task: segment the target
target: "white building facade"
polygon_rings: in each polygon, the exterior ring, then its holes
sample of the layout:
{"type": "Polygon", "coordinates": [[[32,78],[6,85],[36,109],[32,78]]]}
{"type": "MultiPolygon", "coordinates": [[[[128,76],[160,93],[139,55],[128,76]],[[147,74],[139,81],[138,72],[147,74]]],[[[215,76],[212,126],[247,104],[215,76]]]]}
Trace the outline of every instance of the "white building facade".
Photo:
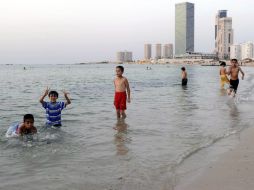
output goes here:
{"type": "Polygon", "coordinates": [[[242,60],[246,59],[250,59],[254,58],[253,53],[253,43],[251,42],[248,42],[241,44],[241,58],[242,60]]]}
{"type": "Polygon", "coordinates": [[[241,60],[241,45],[239,44],[233,44],[235,45],[231,45],[230,48],[231,52],[230,50],[230,59],[236,59],[241,60]]]}
{"type": "Polygon", "coordinates": [[[231,50],[230,55],[230,59],[235,59],[233,58],[240,60],[248,59],[252,59],[254,58],[254,54],[253,52],[254,48],[253,48],[254,46],[252,42],[246,42],[246,43],[231,45],[230,48],[231,50]]]}

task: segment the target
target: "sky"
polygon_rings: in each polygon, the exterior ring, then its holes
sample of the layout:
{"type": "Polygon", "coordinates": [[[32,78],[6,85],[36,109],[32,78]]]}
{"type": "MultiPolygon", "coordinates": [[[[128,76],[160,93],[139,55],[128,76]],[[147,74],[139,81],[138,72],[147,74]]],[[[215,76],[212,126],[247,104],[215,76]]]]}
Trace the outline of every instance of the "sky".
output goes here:
{"type": "MultiPolygon", "coordinates": [[[[175,4],[186,1],[176,0],[0,0],[0,64],[68,64],[84,62],[110,60],[114,61],[116,57],[116,52],[127,50],[133,52],[134,59],[142,59],[144,55],[144,44],[147,43],[157,44],[174,43],[174,35],[175,4]]],[[[218,10],[228,10],[228,16],[233,17],[234,42],[239,43],[250,41],[254,42],[254,28],[250,18],[254,18],[254,0],[191,0],[195,5],[195,51],[202,52],[212,52],[214,49],[214,30],[215,16],[218,10]]]]}

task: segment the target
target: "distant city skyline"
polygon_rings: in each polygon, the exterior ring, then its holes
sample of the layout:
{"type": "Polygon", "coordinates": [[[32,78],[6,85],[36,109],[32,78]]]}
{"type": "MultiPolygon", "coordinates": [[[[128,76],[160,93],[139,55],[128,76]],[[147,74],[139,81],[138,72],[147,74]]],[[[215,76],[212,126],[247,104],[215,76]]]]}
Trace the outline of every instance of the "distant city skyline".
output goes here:
{"type": "MultiPolygon", "coordinates": [[[[174,43],[175,33],[175,4],[185,2],[178,0],[109,0],[105,1],[97,0],[89,1],[77,0],[73,1],[69,0],[40,0],[36,1],[30,0],[10,0],[1,2],[0,11],[1,24],[0,27],[0,64],[15,64],[20,63],[25,64],[42,63],[49,64],[53,63],[60,64],[65,64],[92,61],[114,60],[116,51],[127,49],[133,52],[133,60],[142,59],[144,56],[144,44],[155,44],[159,42],[160,44],[174,43]]],[[[245,0],[237,1],[226,0],[222,2],[221,0],[193,0],[188,2],[195,4],[195,51],[202,52],[212,52],[214,49],[214,27],[215,23],[214,18],[219,10],[228,10],[228,13],[233,20],[234,38],[234,43],[243,43],[249,41],[254,42],[254,28],[249,22],[245,22],[246,17],[250,18],[254,16],[254,12],[252,10],[254,6],[254,1],[245,0]]]]}

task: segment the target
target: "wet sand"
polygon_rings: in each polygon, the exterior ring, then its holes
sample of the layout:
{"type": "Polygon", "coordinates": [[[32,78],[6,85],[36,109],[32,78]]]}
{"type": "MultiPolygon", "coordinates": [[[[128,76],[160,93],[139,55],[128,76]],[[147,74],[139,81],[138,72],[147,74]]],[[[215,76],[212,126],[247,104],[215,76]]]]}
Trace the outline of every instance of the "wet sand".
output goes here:
{"type": "Polygon", "coordinates": [[[174,190],[238,190],[242,189],[247,190],[253,190],[254,184],[254,175],[253,177],[254,169],[254,149],[253,145],[254,133],[254,129],[253,127],[243,131],[240,135],[239,143],[228,151],[219,156],[219,158],[213,161],[208,164],[200,171],[197,170],[187,175],[192,176],[191,180],[187,179],[180,181],[174,190]]]}

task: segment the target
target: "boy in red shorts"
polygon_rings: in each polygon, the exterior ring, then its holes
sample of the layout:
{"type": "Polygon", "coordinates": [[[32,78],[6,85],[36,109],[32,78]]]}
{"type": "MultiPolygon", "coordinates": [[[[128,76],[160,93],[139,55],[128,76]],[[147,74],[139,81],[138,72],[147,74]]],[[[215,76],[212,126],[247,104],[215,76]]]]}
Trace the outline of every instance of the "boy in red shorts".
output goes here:
{"type": "Polygon", "coordinates": [[[129,104],[130,102],[130,90],[128,80],[123,75],[124,71],[124,67],[122,66],[117,66],[116,69],[116,77],[114,81],[115,91],[114,105],[115,105],[117,116],[117,118],[121,118],[122,117],[123,119],[126,118],[125,109],[126,111],[126,100],[129,104]],[[127,90],[127,95],[126,93],[127,90]]]}

